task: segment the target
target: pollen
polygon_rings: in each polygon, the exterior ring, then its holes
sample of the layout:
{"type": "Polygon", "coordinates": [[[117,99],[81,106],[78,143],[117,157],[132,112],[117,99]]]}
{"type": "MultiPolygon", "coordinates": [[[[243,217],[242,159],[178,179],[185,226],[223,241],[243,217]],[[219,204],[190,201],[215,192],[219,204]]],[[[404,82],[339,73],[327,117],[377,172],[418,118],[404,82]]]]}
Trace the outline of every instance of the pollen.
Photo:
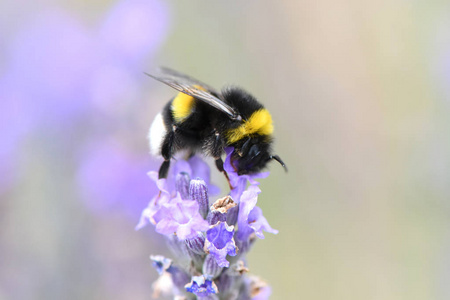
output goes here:
{"type": "Polygon", "coordinates": [[[244,121],[244,123],[238,127],[227,132],[227,138],[229,143],[231,144],[236,142],[247,136],[258,134],[259,135],[270,135],[273,133],[273,129],[272,118],[269,112],[265,109],[261,109],[256,111],[252,114],[248,120],[244,121]]]}

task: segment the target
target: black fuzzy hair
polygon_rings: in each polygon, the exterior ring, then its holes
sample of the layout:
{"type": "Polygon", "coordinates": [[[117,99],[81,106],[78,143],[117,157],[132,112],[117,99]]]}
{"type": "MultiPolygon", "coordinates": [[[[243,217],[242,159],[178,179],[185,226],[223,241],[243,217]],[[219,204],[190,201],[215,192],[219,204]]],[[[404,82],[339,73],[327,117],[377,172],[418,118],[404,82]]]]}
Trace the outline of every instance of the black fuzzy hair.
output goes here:
{"type": "Polygon", "coordinates": [[[241,115],[243,119],[248,119],[256,111],[264,108],[264,106],[260,103],[250,94],[244,90],[238,87],[232,86],[227,86],[222,91],[222,95],[226,103],[235,109],[241,115]]]}

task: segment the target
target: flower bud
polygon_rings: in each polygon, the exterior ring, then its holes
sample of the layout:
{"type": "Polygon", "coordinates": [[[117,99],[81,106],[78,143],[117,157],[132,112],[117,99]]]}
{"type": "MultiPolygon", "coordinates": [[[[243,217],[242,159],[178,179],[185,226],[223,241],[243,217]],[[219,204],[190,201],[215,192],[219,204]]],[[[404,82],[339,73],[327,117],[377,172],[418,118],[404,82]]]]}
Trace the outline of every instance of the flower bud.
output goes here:
{"type": "Polygon", "coordinates": [[[221,273],[223,268],[218,265],[215,258],[211,255],[210,254],[206,256],[203,266],[203,273],[207,279],[214,280],[221,273]]]}
{"type": "Polygon", "coordinates": [[[202,233],[198,233],[197,237],[196,237],[192,239],[186,239],[185,242],[188,249],[190,251],[196,254],[200,255],[204,255],[205,253],[204,248],[205,238],[203,234],[202,233]]]}
{"type": "Polygon", "coordinates": [[[175,185],[176,183],[176,191],[180,193],[182,199],[185,200],[189,199],[189,191],[190,177],[188,173],[184,172],[181,172],[176,175],[175,185]]]}
{"type": "Polygon", "coordinates": [[[199,211],[200,215],[205,219],[207,215],[209,210],[209,203],[207,187],[206,182],[201,179],[193,179],[195,180],[191,180],[189,188],[189,196],[191,200],[195,200],[199,205],[199,211]]]}

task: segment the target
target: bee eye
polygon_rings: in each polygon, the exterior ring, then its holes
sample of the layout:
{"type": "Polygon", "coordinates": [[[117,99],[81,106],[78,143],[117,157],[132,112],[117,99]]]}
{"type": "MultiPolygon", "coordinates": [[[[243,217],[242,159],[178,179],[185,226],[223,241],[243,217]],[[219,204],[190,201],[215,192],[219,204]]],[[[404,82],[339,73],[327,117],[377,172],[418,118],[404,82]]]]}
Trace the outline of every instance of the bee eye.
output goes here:
{"type": "Polygon", "coordinates": [[[239,154],[242,157],[248,153],[250,145],[251,139],[252,138],[248,138],[242,146],[240,151],[239,154]]]}
{"type": "Polygon", "coordinates": [[[260,154],[262,152],[259,149],[259,148],[255,143],[250,149],[247,155],[249,156],[251,160],[252,160],[260,154]]]}

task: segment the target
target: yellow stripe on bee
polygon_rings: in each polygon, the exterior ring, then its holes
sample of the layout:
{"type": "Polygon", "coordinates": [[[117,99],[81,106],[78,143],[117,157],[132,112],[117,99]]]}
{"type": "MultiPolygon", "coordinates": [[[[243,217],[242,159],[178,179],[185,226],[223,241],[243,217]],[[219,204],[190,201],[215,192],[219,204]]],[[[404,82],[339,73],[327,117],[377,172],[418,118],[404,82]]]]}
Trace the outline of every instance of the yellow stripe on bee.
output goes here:
{"type": "Polygon", "coordinates": [[[272,118],[269,112],[265,109],[261,109],[256,111],[252,114],[248,120],[244,121],[244,123],[238,127],[227,132],[227,141],[231,144],[240,140],[245,137],[253,134],[266,135],[270,135],[273,133],[273,129],[272,118]]]}
{"type": "MultiPolygon", "coordinates": [[[[193,107],[195,103],[195,98],[184,93],[181,92],[173,99],[172,104],[172,108],[173,116],[176,122],[182,122],[191,114],[193,107]]],[[[204,90],[206,90],[200,86],[196,85],[193,86],[197,88],[197,89],[204,90]]]]}

